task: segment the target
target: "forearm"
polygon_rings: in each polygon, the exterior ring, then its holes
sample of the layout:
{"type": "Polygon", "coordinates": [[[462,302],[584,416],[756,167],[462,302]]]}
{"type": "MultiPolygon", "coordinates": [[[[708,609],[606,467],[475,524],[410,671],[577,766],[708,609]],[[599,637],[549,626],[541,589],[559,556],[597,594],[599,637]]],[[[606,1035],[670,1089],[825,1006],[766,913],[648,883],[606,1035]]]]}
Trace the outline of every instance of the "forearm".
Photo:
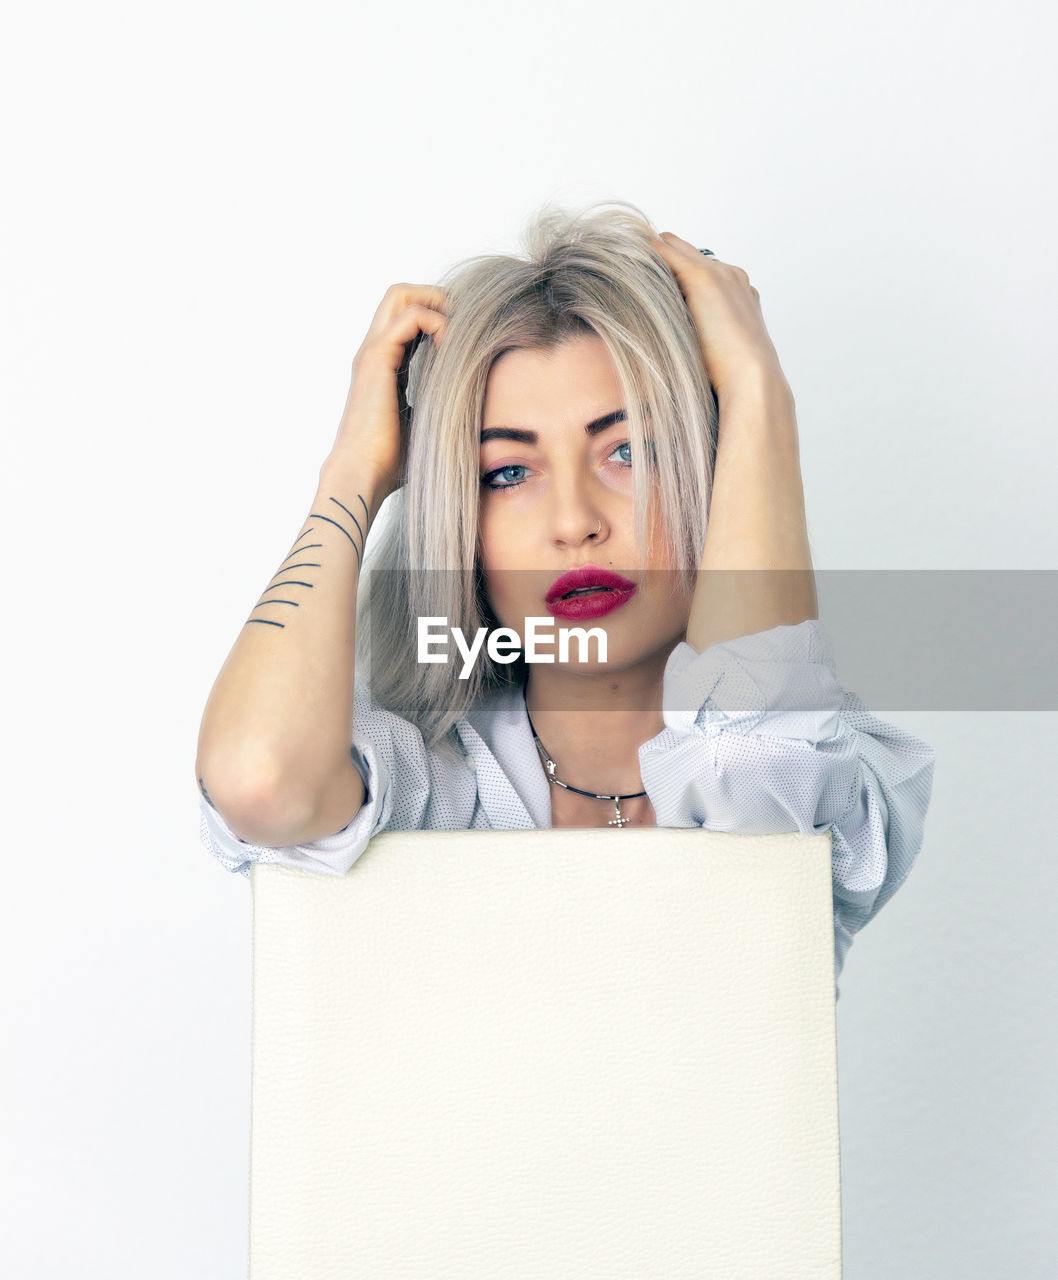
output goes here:
{"type": "Polygon", "coordinates": [[[201,723],[196,768],[200,789],[223,815],[243,814],[243,826],[264,835],[308,815],[341,770],[355,771],[349,757],[354,678],[356,601],[364,542],[382,500],[373,474],[350,463],[328,460],[321,469],[319,488],[290,551],[252,608],[212,688],[201,723]]]}
{"type": "Polygon", "coordinates": [[[735,384],[719,401],[719,438],[706,536],[686,637],[689,644],[700,652],[712,644],[819,616],[805,513],[794,399],[781,371],[756,373],[735,384]]]}

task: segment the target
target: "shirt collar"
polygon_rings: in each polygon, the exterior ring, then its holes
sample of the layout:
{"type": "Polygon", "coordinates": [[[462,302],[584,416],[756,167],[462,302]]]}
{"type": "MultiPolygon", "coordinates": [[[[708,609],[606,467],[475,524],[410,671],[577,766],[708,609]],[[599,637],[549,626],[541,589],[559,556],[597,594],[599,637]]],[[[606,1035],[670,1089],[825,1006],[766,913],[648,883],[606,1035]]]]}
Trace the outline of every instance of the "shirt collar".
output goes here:
{"type": "Polygon", "coordinates": [[[530,727],[522,687],[493,694],[476,702],[456,725],[464,746],[472,760],[479,779],[478,795],[494,829],[516,826],[527,828],[551,828],[551,806],[550,787],[543,769],[530,727]],[[519,816],[517,825],[510,820],[512,810],[519,816]]]}

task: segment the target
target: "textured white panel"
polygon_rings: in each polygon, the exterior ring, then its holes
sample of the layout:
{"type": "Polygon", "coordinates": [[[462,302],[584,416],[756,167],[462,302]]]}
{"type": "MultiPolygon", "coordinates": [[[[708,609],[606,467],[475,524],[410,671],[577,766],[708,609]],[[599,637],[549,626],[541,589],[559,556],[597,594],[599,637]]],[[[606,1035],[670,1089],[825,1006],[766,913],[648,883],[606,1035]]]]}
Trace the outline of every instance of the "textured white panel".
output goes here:
{"type": "Polygon", "coordinates": [[[827,1280],[841,1275],[840,1192],[830,835],[735,836],[703,829],[564,829],[389,833],[376,837],[345,877],[254,864],[251,1280],[722,1280],[827,1280]]]}

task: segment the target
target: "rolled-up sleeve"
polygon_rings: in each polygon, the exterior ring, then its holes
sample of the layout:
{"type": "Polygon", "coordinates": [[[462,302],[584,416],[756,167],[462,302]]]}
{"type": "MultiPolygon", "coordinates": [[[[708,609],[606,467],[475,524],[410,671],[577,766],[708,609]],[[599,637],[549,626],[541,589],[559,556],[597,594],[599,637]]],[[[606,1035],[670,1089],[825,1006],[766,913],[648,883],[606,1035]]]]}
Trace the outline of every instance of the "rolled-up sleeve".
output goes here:
{"type": "Polygon", "coordinates": [[[365,685],[356,685],[350,757],[365,781],[365,801],[353,820],[340,831],[305,844],[270,847],[246,842],[236,836],[220,813],[200,794],[200,838],[205,848],[228,870],[249,877],[252,862],[275,863],[326,874],[345,875],[374,836],[387,829],[427,829],[433,826],[470,827],[475,804],[477,782],[467,763],[427,749],[421,732],[414,724],[375,703],[365,685]]]}
{"type": "Polygon", "coordinates": [[[839,686],[831,641],[821,621],[812,618],[794,626],[782,626],[713,646],[701,653],[682,642],[670,653],[663,684],[664,731],[640,748],[641,774],[659,826],[694,827],[751,835],[790,832],[809,834],[831,830],[833,874],[836,975],[840,972],[854,934],[876,914],[906,878],[921,847],[932,784],[935,752],[923,740],[874,716],[856,695],[839,686]]]}

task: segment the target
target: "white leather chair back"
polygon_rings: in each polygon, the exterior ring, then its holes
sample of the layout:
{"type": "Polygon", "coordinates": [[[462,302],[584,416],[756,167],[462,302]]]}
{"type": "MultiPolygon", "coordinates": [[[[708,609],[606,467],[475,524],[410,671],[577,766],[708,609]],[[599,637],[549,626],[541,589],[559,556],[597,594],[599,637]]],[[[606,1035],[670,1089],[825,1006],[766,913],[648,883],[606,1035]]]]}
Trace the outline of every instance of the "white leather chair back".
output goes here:
{"type": "Polygon", "coordinates": [[[250,1280],[828,1280],[841,1274],[840,1183],[830,835],[737,836],[693,829],[384,832],[342,878],[260,863],[253,866],[253,995],[250,1280]]]}

